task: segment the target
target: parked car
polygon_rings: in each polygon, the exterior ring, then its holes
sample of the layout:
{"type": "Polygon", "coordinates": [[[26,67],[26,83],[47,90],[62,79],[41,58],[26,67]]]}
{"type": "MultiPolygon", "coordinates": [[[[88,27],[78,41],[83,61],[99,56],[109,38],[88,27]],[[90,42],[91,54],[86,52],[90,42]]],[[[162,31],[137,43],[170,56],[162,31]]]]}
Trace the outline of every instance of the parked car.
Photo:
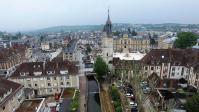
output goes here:
{"type": "Polygon", "coordinates": [[[126,92],[132,94],[133,94],[133,90],[130,88],[126,88],[126,92]]]}
{"type": "Polygon", "coordinates": [[[138,112],[138,109],[136,108],[131,108],[131,112],[138,112]]]}
{"type": "Polygon", "coordinates": [[[142,81],[140,84],[142,88],[146,86],[150,86],[149,85],[147,81],[142,81]]]}
{"type": "Polygon", "coordinates": [[[130,107],[133,108],[137,108],[138,105],[136,105],[138,104],[133,101],[130,101],[130,107]]]}
{"type": "Polygon", "coordinates": [[[126,93],[126,97],[134,97],[134,95],[130,93],[126,93]]]}
{"type": "Polygon", "coordinates": [[[146,86],[147,87],[143,87],[143,93],[146,94],[150,93],[151,92],[151,88],[146,86]]]}
{"type": "Polygon", "coordinates": [[[130,101],[135,101],[135,96],[134,96],[130,98],[130,101]]]}
{"type": "Polygon", "coordinates": [[[56,107],[56,111],[58,112],[60,108],[60,104],[59,103],[56,107]]]}

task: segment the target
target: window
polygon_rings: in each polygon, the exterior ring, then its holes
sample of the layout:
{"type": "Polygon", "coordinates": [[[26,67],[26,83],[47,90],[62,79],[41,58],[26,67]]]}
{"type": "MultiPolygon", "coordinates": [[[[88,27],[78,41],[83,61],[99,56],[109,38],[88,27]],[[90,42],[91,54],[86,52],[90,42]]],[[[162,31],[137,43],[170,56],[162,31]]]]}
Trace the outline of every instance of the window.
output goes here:
{"type": "Polygon", "coordinates": [[[50,80],[50,77],[47,77],[47,80],[50,80]]]}
{"type": "Polygon", "coordinates": [[[145,70],[148,70],[148,67],[145,67],[145,70]]]}
{"type": "Polygon", "coordinates": [[[182,77],[184,73],[184,68],[182,68],[181,75],[182,77]]]}
{"type": "Polygon", "coordinates": [[[5,106],[4,105],[3,110],[5,110],[5,106]]]}
{"type": "Polygon", "coordinates": [[[48,86],[51,86],[51,83],[48,83],[48,86]]]}
{"type": "Polygon", "coordinates": [[[126,48],[126,46],[123,47],[126,48]]]}
{"type": "Polygon", "coordinates": [[[28,87],[31,87],[31,84],[28,84],[28,87]]]}
{"type": "Polygon", "coordinates": [[[54,77],[54,80],[56,80],[56,77],[54,77]]]}
{"type": "Polygon", "coordinates": [[[154,70],[154,67],[151,67],[151,70],[154,70]]]}
{"type": "Polygon", "coordinates": [[[60,85],[64,85],[62,81],[60,84],[60,85]]]}
{"type": "Polygon", "coordinates": [[[52,91],[52,89],[49,89],[50,94],[52,91]]]}
{"type": "Polygon", "coordinates": [[[174,76],[175,74],[173,71],[171,75],[174,76]]]}
{"type": "Polygon", "coordinates": [[[35,87],[37,87],[37,84],[35,84],[35,87]]]}
{"type": "Polygon", "coordinates": [[[67,82],[67,85],[71,84],[69,83],[71,82],[67,82]]]}
{"type": "Polygon", "coordinates": [[[175,71],[175,67],[174,68],[173,66],[172,71],[175,71]]]}

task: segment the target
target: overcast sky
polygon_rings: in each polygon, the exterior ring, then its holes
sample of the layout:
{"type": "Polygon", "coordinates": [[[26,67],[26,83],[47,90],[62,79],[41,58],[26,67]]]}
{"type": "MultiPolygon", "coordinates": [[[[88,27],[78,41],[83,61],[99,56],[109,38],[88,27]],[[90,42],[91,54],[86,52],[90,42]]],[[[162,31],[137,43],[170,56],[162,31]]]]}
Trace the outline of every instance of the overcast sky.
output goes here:
{"type": "Polygon", "coordinates": [[[17,31],[25,31],[39,29],[53,26],[66,25],[89,25],[104,24],[106,20],[107,16],[107,8],[110,7],[110,13],[111,19],[113,23],[134,23],[132,24],[141,23],[149,23],[153,24],[162,23],[199,23],[199,0],[0,0],[0,31],[10,31],[8,32],[17,31]]]}

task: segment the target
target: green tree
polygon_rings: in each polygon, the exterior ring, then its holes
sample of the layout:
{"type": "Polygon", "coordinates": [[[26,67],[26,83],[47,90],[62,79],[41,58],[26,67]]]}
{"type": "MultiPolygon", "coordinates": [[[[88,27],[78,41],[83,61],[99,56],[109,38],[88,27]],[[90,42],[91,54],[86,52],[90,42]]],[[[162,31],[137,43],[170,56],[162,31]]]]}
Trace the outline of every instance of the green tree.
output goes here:
{"type": "Polygon", "coordinates": [[[109,70],[108,66],[104,60],[103,61],[102,57],[98,56],[94,64],[94,72],[96,72],[98,80],[101,81],[103,78],[103,76],[107,75],[107,74],[109,70]]]}
{"type": "Polygon", "coordinates": [[[89,44],[86,46],[86,52],[87,54],[91,52],[92,50],[89,44]]]}
{"type": "Polygon", "coordinates": [[[195,95],[189,99],[188,99],[186,104],[185,105],[186,110],[189,112],[199,112],[199,94],[195,95]]]}
{"type": "Polygon", "coordinates": [[[131,32],[132,36],[137,36],[137,32],[134,30],[131,32]]]}
{"type": "Polygon", "coordinates": [[[114,31],[116,32],[113,32],[113,33],[114,36],[118,36],[122,33],[118,31],[114,31]]]}
{"type": "Polygon", "coordinates": [[[45,37],[44,36],[40,36],[40,40],[42,43],[45,39],[45,37]]]}
{"type": "Polygon", "coordinates": [[[180,48],[184,49],[192,46],[196,44],[197,42],[198,36],[195,34],[191,32],[182,32],[178,33],[177,37],[179,38],[175,40],[174,44],[176,48],[180,48]]]}

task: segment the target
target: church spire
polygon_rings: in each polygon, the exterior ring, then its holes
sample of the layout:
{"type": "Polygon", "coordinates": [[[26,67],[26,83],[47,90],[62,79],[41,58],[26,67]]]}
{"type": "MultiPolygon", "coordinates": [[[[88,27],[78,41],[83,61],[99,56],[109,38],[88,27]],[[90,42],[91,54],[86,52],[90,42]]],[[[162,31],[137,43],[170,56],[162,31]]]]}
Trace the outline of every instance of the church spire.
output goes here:
{"type": "Polygon", "coordinates": [[[108,9],[108,17],[105,25],[103,31],[107,33],[108,36],[111,36],[112,32],[112,24],[110,19],[110,15],[109,8],[108,9]]]}
{"type": "Polygon", "coordinates": [[[109,7],[108,9],[108,20],[110,20],[109,7]]]}

